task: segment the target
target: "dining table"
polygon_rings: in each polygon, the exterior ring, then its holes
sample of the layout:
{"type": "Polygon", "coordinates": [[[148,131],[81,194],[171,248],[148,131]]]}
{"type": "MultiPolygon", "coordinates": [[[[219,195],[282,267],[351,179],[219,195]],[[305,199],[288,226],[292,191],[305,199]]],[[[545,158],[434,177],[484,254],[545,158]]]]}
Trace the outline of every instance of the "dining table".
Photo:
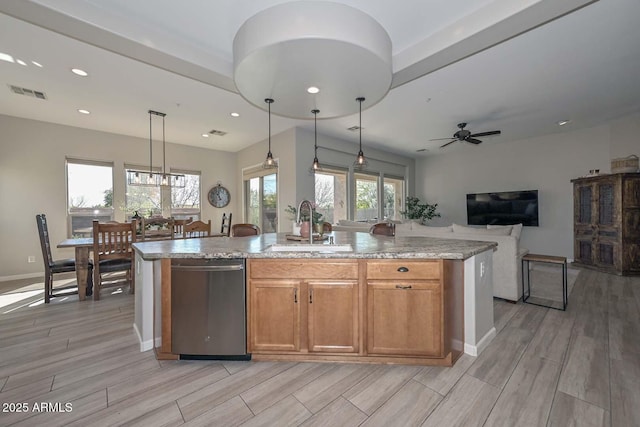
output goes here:
{"type": "MultiPolygon", "coordinates": [[[[76,278],[78,286],[78,297],[80,302],[86,300],[87,284],[89,269],[89,263],[90,253],[93,249],[93,236],[89,237],[68,238],[58,243],[57,248],[75,248],[76,274],[76,278]]],[[[159,233],[152,233],[152,238],[148,238],[144,241],[163,240],[168,240],[172,238],[169,234],[157,232],[159,233]]],[[[227,234],[221,233],[212,233],[209,237],[223,237],[227,234]]],[[[177,234],[172,237],[175,239],[183,239],[183,234],[177,234]]],[[[137,240],[139,243],[143,240],[137,240]]]]}

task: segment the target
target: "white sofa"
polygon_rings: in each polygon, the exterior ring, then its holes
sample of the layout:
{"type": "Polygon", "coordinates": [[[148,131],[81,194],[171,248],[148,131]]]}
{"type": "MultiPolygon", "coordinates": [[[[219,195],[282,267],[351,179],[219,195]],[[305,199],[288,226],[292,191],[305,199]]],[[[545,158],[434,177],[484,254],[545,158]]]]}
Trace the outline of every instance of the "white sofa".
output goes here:
{"type": "Polygon", "coordinates": [[[499,244],[493,255],[493,296],[512,301],[518,301],[522,295],[521,259],[529,250],[519,247],[519,238],[522,225],[512,226],[489,226],[490,228],[479,228],[462,226],[455,224],[445,227],[433,227],[410,223],[396,224],[396,236],[421,236],[439,238],[495,242],[499,244]]]}
{"type": "Polygon", "coordinates": [[[368,232],[370,228],[375,222],[356,221],[346,220],[339,220],[338,224],[332,225],[332,231],[341,231],[362,232],[368,232]]]}
{"type": "MultiPolygon", "coordinates": [[[[434,227],[422,225],[412,222],[396,223],[396,236],[419,236],[452,239],[497,242],[498,246],[493,255],[493,296],[511,301],[518,301],[522,296],[522,287],[521,260],[524,255],[528,253],[527,249],[519,247],[519,241],[522,225],[508,226],[467,227],[455,224],[444,227],[434,227]]],[[[368,232],[372,223],[341,220],[338,224],[333,226],[334,231],[368,232]]]]}

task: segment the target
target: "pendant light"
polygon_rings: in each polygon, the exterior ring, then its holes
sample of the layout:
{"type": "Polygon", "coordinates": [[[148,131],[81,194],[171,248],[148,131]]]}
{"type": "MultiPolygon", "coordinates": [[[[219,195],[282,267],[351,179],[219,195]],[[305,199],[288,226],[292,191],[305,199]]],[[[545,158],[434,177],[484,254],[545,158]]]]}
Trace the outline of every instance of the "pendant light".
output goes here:
{"type": "Polygon", "coordinates": [[[134,186],[158,186],[162,185],[176,187],[185,187],[185,176],[181,174],[166,173],[166,158],[165,149],[166,145],[165,134],[165,118],[166,114],[148,109],[149,117],[149,153],[150,151],[149,171],[133,170],[127,170],[127,184],[134,186]],[[163,160],[163,164],[162,173],[153,173],[152,148],[153,144],[152,131],[152,120],[153,116],[157,116],[162,117],[163,160]]]}
{"type": "Polygon", "coordinates": [[[359,151],[356,159],[353,164],[354,170],[362,170],[368,168],[368,162],[364,155],[362,148],[362,103],[366,99],[363,97],[359,97],[355,100],[360,103],[359,114],[359,151]]]}
{"type": "Polygon", "coordinates": [[[312,165],[309,170],[309,173],[313,175],[314,173],[322,170],[320,163],[317,156],[317,148],[318,150],[317,141],[317,115],[321,110],[315,109],[311,111],[314,115],[314,159],[312,165]]]}
{"type": "Polygon", "coordinates": [[[165,123],[165,118],[166,114],[162,113],[154,112],[150,110],[149,113],[154,114],[160,115],[162,118],[162,131],[163,153],[163,165],[161,178],[160,185],[165,186],[169,186],[181,188],[185,187],[185,176],[181,174],[166,173],[166,156],[165,123]]]}
{"type": "Polygon", "coordinates": [[[270,98],[266,98],[265,101],[268,105],[268,151],[267,156],[262,166],[265,169],[273,169],[278,168],[278,163],[273,157],[271,150],[271,104],[275,101],[270,98]]]}

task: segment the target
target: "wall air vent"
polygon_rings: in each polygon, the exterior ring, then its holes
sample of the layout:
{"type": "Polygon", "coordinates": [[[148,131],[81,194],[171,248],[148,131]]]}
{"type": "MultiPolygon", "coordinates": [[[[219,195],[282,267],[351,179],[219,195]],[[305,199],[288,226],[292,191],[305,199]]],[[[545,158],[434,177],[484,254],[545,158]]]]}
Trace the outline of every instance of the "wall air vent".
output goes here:
{"type": "Polygon", "coordinates": [[[45,93],[41,91],[34,90],[13,85],[9,85],[10,90],[14,93],[16,94],[23,95],[40,99],[46,100],[47,98],[45,93]]]}
{"type": "MultiPolygon", "coordinates": [[[[353,132],[355,132],[361,129],[361,127],[357,125],[353,126],[346,129],[353,132]]],[[[362,129],[364,129],[363,127],[362,129]]]]}
{"type": "Polygon", "coordinates": [[[209,133],[210,135],[219,136],[223,136],[227,134],[228,133],[223,131],[212,129],[209,133]]]}

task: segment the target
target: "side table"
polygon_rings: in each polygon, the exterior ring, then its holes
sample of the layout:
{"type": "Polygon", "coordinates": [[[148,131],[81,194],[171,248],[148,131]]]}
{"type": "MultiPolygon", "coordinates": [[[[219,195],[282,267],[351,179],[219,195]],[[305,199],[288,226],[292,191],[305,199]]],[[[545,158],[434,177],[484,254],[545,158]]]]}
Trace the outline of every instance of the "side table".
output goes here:
{"type": "MultiPolygon", "coordinates": [[[[528,253],[522,257],[522,276],[523,298],[522,302],[565,311],[568,301],[568,297],[567,266],[567,261],[566,257],[537,254],[528,253]],[[531,295],[530,276],[530,271],[529,266],[530,262],[540,262],[545,263],[558,264],[562,266],[562,295],[563,299],[562,304],[562,308],[549,304],[538,302],[528,301],[531,295]],[[526,272],[526,293],[525,290],[525,270],[526,272]]],[[[539,298],[533,297],[538,301],[541,299],[539,298]]]]}

